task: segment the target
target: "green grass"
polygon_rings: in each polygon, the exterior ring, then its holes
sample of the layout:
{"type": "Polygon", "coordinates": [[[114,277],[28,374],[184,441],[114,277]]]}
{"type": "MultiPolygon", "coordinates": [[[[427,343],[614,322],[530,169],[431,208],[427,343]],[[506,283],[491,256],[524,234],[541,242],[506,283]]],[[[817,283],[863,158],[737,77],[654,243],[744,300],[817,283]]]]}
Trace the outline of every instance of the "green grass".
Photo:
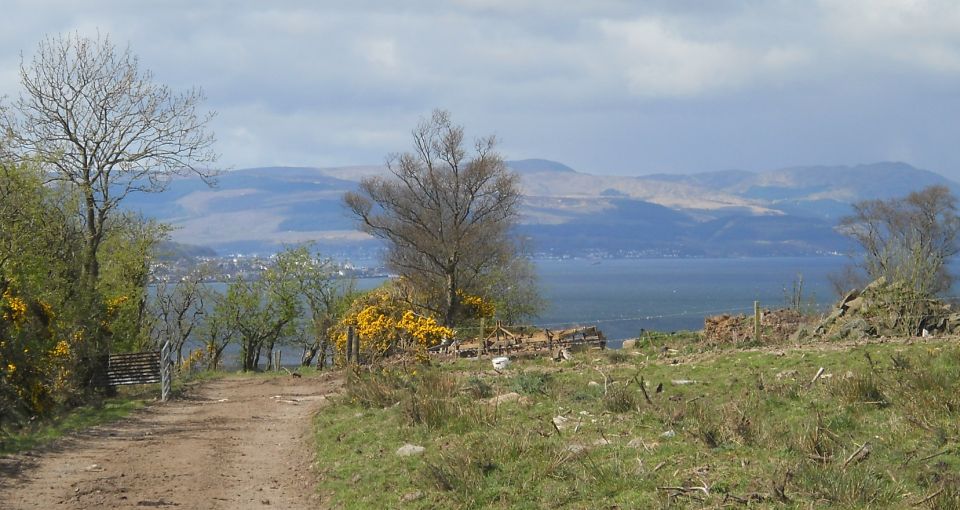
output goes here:
{"type": "Polygon", "coordinates": [[[436,508],[689,508],[749,504],[755,508],[901,508],[923,501],[925,508],[960,508],[960,349],[952,343],[877,344],[836,351],[712,351],[679,359],[655,345],[624,357],[586,351],[572,361],[558,363],[541,359],[518,360],[502,375],[489,370],[489,359],[413,371],[370,372],[352,379],[342,400],[324,409],[315,419],[320,490],[326,502],[349,508],[385,507],[436,508]],[[422,456],[398,457],[395,450],[407,442],[427,448],[422,456]],[[495,406],[488,404],[490,396],[519,392],[521,399],[495,406]],[[401,497],[419,493],[420,497],[403,503],[401,497]],[[815,383],[811,382],[821,366],[825,370],[815,383]],[[643,379],[647,396],[639,388],[643,379]]]}
{"type": "MultiPolygon", "coordinates": [[[[18,431],[6,431],[6,435],[0,435],[0,453],[14,453],[33,449],[49,443],[69,433],[115,421],[126,417],[132,412],[143,407],[160,396],[159,384],[119,387],[117,396],[102,399],[85,405],[66,410],[52,417],[24,424],[18,431]]],[[[172,398],[176,398],[184,393],[191,384],[225,377],[226,372],[205,370],[182,376],[175,376],[172,387],[172,398]]]]}
{"type": "Polygon", "coordinates": [[[121,419],[127,416],[132,412],[145,406],[147,401],[157,396],[160,391],[150,384],[149,390],[142,388],[122,388],[117,397],[108,398],[94,404],[86,405],[74,408],[41,422],[27,424],[20,430],[0,438],[0,453],[13,453],[33,449],[49,443],[69,433],[121,419]]]}

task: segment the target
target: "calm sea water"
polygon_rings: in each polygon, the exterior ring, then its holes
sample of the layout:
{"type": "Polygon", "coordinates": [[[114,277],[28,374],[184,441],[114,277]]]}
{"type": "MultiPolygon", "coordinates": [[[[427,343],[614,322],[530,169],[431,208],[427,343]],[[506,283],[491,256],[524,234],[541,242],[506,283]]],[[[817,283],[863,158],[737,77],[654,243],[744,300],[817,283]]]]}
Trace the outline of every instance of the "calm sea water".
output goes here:
{"type": "Polygon", "coordinates": [[[762,308],[784,307],[794,280],[803,276],[803,302],[809,306],[823,308],[836,300],[828,279],[829,274],[837,272],[850,261],[844,257],[799,258],[675,259],[565,260],[540,260],[536,262],[540,279],[541,290],[548,303],[547,310],[533,323],[550,327],[559,327],[571,324],[596,324],[612,341],[638,336],[640,329],[666,331],[702,329],[704,316],[725,313],[752,313],[754,299],[760,301],[762,308]]]}
{"type": "MultiPolygon", "coordinates": [[[[605,333],[612,347],[617,347],[623,339],[636,337],[641,329],[661,331],[695,330],[702,329],[704,316],[725,313],[752,313],[754,299],[766,308],[784,307],[793,282],[802,276],[804,305],[823,309],[836,300],[827,276],[838,271],[849,261],[843,257],[802,258],[682,259],[540,260],[535,261],[542,293],[547,305],[541,316],[530,322],[535,325],[553,328],[577,325],[596,325],[605,333]]],[[[357,289],[366,290],[379,286],[385,279],[367,278],[356,281],[357,289]]],[[[225,284],[213,284],[219,290],[225,289],[225,284]]],[[[231,346],[227,354],[232,355],[236,349],[231,346]]]]}

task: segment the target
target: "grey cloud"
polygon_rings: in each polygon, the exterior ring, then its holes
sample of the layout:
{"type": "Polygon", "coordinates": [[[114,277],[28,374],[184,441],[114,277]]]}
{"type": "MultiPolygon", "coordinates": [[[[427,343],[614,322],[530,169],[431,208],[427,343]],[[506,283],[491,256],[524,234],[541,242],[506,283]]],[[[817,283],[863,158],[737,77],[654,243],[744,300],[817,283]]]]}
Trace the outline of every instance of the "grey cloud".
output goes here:
{"type": "Polygon", "coordinates": [[[960,8],[947,1],[840,0],[769,2],[660,0],[645,2],[607,0],[558,4],[547,0],[480,0],[392,2],[374,0],[270,3],[250,0],[245,2],[209,1],[139,2],[13,2],[0,22],[0,94],[16,94],[15,67],[21,50],[29,55],[42,34],[69,31],[109,33],[117,43],[128,43],[158,79],[175,87],[202,86],[219,115],[215,125],[226,165],[237,167],[267,164],[332,165],[380,163],[388,152],[406,149],[410,127],[433,107],[446,107],[474,134],[497,133],[510,157],[551,157],[585,170],[622,173],[706,170],[735,167],[751,169],[800,163],[858,163],[895,157],[960,177],[960,159],[949,136],[960,111],[956,97],[960,76],[960,8]]]}

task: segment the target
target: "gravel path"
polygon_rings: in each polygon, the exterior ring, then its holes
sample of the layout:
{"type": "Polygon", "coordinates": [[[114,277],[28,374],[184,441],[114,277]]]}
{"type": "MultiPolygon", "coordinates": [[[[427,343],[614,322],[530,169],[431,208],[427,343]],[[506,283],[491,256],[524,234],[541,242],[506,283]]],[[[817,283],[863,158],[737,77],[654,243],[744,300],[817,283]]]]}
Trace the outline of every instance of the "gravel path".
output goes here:
{"type": "Polygon", "coordinates": [[[341,382],[331,374],[307,377],[229,377],[204,383],[176,401],[149,406],[126,419],[69,436],[37,452],[0,458],[0,509],[180,508],[225,509],[270,508],[296,509],[323,506],[317,495],[313,477],[312,417],[331,394],[338,390],[341,382]]]}

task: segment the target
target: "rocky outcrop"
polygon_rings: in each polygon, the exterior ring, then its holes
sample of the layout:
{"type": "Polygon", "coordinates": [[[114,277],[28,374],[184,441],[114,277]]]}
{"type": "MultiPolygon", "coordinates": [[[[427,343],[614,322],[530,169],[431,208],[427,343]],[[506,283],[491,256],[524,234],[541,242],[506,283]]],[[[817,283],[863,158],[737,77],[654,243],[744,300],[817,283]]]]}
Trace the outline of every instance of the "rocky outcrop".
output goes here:
{"type": "Polygon", "coordinates": [[[790,339],[800,341],[812,338],[821,338],[829,340],[842,340],[880,337],[885,336],[920,336],[926,334],[952,334],[960,331],[960,314],[949,305],[940,300],[919,294],[903,284],[890,284],[883,277],[860,290],[852,291],[845,295],[819,324],[798,329],[790,339]]]}

